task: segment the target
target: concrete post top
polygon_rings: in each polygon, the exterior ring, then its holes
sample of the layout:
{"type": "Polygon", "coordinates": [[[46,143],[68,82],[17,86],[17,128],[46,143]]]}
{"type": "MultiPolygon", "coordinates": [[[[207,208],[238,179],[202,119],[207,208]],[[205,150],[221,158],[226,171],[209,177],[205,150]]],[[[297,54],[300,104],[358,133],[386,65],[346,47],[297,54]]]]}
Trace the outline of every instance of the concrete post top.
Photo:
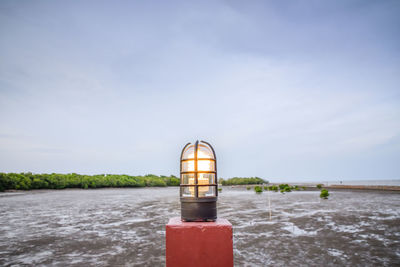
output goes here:
{"type": "Polygon", "coordinates": [[[195,267],[215,266],[222,267],[233,267],[233,251],[232,226],[227,219],[219,218],[213,222],[185,222],[181,221],[181,217],[175,217],[170,219],[166,227],[166,267],[187,267],[185,266],[195,267]]]}
{"type": "Polygon", "coordinates": [[[217,220],[213,222],[183,222],[180,217],[172,217],[174,218],[170,218],[167,227],[228,227],[232,228],[232,224],[226,219],[222,218],[217,218],[217,220]]]}

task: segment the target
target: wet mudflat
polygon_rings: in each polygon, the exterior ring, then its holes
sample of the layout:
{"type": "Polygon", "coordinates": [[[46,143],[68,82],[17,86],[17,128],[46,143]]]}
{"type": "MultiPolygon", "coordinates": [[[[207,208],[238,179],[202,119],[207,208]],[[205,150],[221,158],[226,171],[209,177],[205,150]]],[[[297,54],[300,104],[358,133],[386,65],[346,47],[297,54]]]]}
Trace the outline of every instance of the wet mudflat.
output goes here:
{"type": "MultiPolygon", "coordinates": [[[[178,188],[136,188],[132,189],[66,190],[55,191],[49,190],[18,193],[0,193],[0,266],[7,266],[15,264],[73,266],[114,266],[119,265],[136,266],[163,266],[165,262],[165,226],[169,218],[180,215],[179,206],[178,188]]],[[[236,266],[248,266],[283,265],[287,266],[304,265],[310,266],[325,265],[391,266],[400,264],[400,194],[386,192],[332,191],[329,200],[321,200],[317,191],[292,192],[284,195],[280,193],[269,193],[272,211],[272,217],[270,221],[267,193],[257,194],[244,188],[224,188],[218,200],[218,215],[229,220],[234,228],[234,258],[236,266]]]]}

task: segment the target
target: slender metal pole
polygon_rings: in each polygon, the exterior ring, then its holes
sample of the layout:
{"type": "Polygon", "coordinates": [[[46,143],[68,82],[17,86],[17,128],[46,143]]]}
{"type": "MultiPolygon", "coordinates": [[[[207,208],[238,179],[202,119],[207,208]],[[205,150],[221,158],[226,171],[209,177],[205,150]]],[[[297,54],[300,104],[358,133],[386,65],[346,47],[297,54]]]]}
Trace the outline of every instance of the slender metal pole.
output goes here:
{"type": "Polygon", "coordinates": [[[269,187],[268,185],[267,189],[268,188],[267,192],[268,191],[267,195],[268,197],[269,211],[269,218],[271,222],[272,219],[272,213],[270,200],[270,196],[269,191],[270,193],[269,187]]]}

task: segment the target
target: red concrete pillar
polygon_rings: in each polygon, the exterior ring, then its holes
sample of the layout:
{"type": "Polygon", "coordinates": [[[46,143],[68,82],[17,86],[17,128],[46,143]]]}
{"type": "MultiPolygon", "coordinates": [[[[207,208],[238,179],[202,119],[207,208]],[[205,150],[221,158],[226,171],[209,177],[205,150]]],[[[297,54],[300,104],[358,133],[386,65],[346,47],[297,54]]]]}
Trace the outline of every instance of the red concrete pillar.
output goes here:
{"type": "Polygon", "coordinates": [[[229,266],[233,266],[233,255],[232,226],[228,220],[219,218],[214,222],[182,222],[180,217],[176,217],[170,219],[166,227],[166,267],[172,267],[187,266],[194,267],[229,266]]]}

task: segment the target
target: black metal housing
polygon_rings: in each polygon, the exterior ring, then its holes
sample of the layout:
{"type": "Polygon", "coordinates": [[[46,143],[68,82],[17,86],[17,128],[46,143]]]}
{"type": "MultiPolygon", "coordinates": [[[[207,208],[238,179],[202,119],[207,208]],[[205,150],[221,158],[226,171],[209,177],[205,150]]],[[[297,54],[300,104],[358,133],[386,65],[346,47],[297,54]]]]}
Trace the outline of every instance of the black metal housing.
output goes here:
{"type": "Polygon", "coordinates": [[[218,195],[217,165],[215,152],[212,146],[208,143],[204,141],[200,141],[211,149],[213,154],[213,159],[206,159],[214,162],[214,171],[198,171],[198,160],[206,160],[197,158],[198,153],[199,141],[197,141],[194,145],[194,159],[183,159],[184,153],[187,147],[191,145],[191,143],[186,144],[182,150],[181,154],[180,167],[180,176],[181,180],[180,189],[181,211],[181,217],[182,221],[215,221],[217,218],[217,208],[216,203],[218,195]],[[198,184],[198,173],[209,173],[215,175],[214,184],[198,184]],[[209,186],[214,187],[215,196],[199,196],[199,186],[209,186]],[[189,160],[194,161],[194,171],[183,171],[183,165],[182,163],[189,160]],[[184,184],[183,174],[194,174],[194,184],[184,184]],[[183,189],[188,186],[194,187],[194,196],[189,197],[187,196],[183,196],[183,189]]]}

